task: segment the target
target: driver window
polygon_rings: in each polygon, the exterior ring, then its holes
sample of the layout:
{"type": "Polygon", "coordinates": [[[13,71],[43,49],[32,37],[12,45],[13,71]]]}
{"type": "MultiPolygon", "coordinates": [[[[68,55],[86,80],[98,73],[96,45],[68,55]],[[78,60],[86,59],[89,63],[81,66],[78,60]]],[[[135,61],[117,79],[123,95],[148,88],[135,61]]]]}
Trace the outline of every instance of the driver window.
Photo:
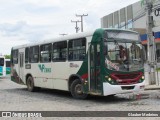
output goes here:
{"type": "Polygon", "coordinates": [[[136,59],[141,58],[141,50],[140,46],[135,44],[136,43],[132,43],[131,48],[132,59],[136,59]]]}

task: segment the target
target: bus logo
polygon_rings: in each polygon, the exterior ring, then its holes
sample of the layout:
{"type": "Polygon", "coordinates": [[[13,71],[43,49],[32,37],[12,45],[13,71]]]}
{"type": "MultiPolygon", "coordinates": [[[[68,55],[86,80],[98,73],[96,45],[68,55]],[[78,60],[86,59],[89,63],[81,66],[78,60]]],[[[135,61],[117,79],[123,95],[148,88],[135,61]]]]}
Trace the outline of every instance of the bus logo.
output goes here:
{"type": "Polygon", "coordinates": [[[46,73],[50,73],[51,72],[51,68],[44,67],[46,66],[43,64],[39,64],[38,66],[41,71],[41,72],[46,73]]]}
{"type": "Polygon", "coordinates": [[[11,112],[2,112],[2,117],[11,117],[11,112]]]}

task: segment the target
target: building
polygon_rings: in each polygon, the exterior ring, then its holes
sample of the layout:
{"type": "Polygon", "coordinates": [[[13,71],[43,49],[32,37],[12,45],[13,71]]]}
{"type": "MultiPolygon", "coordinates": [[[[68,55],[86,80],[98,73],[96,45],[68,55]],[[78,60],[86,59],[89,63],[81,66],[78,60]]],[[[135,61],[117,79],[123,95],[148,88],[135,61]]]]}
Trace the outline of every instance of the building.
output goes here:
{"type": "MultiPolygon", "coordinates": [[[[142,43],[145,47],[145,48],[147,52],[147,43],[146,26],[146,17],[145,6],[141,4],[141,1],[140,1],[138,2],[137,2],[121,9],[112,13],[101,18],[101,27],[108,28],[114,28],[129,29],[134,30],[140,33],[141,35],[141,39],[142,43]]],[[[155,39],[156,47],[156,58],[158,63],[160,63],[160,0],[155,0],[153,5],[153,9],[152,13],[154,22],[153,33],[155,39]]]]}

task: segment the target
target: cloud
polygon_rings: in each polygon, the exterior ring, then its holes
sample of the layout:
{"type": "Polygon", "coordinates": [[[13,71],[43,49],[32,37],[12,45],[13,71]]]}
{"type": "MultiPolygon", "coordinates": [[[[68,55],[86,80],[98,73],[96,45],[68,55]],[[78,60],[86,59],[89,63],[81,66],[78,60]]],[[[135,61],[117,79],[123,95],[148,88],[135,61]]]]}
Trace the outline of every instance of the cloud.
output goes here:
{"type": "Polygon", "coordinates": [[[0,35],[0,41],[1,45],[0,50],[0,54],[4,55],[9,54],[10,54],[11,48],[14,46],[25,44],[30,43],[26,40],[25,40],[23,36],[5,36],[1,34],[0,35]]]}
{"type": "MultiPolygon", "coordinates": [[[[62,33],[72,34],[75,33],[75,24],[70,22],[72,21],[70,20],[80,20],[80,18],[75,17],[75,14],[88,14],[88,16],[84,18],[84,31],[92,30],[100,27],[100,18],[125,6],[138,1],[138,0],[127,1],[125,0],[1,0],[0,3],[0,17],[1,15],[0,24],[0,40],[1,44],[4,40],[3,47],[4,45],[6,49],[2,49],[2,47],[0,47],[0,51],[4,51],[4,53],[10,53],[10,50],[11,46],[26,43],[39,41],[52,38],[57,37],[62,33]]],[[[80,23],[79,26],[80,28],[80,23]]]]}

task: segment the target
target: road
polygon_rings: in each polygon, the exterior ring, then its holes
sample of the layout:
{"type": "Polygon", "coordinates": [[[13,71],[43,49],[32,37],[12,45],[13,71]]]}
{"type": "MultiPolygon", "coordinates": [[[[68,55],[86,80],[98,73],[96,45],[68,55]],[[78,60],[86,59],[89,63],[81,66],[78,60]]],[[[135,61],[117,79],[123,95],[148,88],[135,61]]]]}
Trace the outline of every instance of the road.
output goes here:
{"type": "Polygon", "coordinates": [[[79,100],[73,99],[70,93],[68,92],[60,91],[56,90],[42,89],[38,92],[28,92],[26,86],[22,85],[19,85],[11,81],[9,77],[7,78],[1,78],[0,81],[0,111],[160,111],[160,90],[151,90],[143,91],[138,94],[137,93],[125,94],[117,95],[113,97],[108,97],[90,96],[85,100],[79,100]]]}

